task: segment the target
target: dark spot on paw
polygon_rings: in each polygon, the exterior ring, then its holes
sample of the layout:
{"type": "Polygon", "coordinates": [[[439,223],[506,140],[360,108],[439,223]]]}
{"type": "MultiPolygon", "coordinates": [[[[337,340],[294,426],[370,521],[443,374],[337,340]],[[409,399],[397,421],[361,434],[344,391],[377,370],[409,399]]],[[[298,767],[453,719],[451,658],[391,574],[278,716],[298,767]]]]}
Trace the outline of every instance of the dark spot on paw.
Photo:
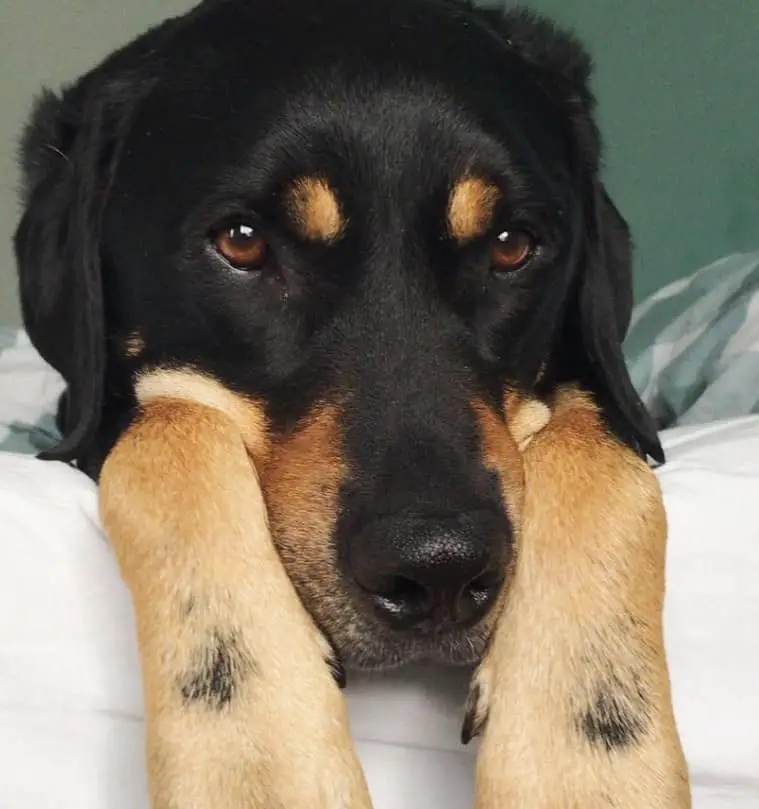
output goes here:
{"type": "Polygon", "coordinates": [[[214,710],[223,710],[229,706],[244,681],[254,670],[254,665],[242,648],[237,635],[233,633],[214,632],[209,637],[208,641],[194,652],[190,670],[179,680],[179,689],[186,703],[201,703],[214,710]]]}
{"type": "Polygon", "coordinates": [[[481,695],[479,686],[474,685],[471,690],[467,701],[465,718],[461,730],[461,743],[466,746],[474,739],[482,733],[487,723],[487,713],[480,713],[479,706],[481,695]]]}
{"type": "Polygon", "coordinates": [[[649,721],[648,698],[637,677],[632,677],[628,683],[615,676],[611,676],[599,685],[593,698],[586,710],[581,714],[577,722],[579,731],[590,744],[603,747],[609,752],[622,750],[637,744],[647,731],[649,721]]]}

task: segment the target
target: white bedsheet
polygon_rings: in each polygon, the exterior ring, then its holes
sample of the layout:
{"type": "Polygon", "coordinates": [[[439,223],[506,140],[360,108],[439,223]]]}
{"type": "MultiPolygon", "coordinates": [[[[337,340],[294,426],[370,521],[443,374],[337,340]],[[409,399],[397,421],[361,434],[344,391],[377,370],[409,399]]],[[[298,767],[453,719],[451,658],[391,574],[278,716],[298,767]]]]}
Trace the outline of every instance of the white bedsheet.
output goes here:
{"type": "MultiPolygon", "coordinates": [[[[141,694],[130,603],[108,547],[98,528],[94,487],[82,475],[62,465],[39,462],[27,456],[0,454],[0,809],[146,809],[141,694]]],[[[660,471],[671,526],[666,627],[677,714],[694,781],[695,809],[759,809],[759,417],[670,433],[666,438],[671,462],[660,471]]],[[[457,744],[465,686],[462,675],[430,676],[429,670],[351,682],[348,692],[353,727],[377,809],[466,809],[471,805],[473,752],[457,744]]]]}

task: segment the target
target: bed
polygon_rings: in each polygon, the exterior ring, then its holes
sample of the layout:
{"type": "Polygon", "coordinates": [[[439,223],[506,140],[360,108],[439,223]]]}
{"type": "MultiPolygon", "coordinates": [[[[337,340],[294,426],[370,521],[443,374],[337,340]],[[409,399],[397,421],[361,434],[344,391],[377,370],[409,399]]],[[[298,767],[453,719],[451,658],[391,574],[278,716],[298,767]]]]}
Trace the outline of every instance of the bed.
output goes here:
{"type": "MultiPolygon", "coordinates": [[[[665,625],[677,716],[693,779],[695,809],[759,809],[759,398],[759,254],[729,257],[663,290],[637,308],[627,345],[632,375],[662,429],[669,462],[657,471],[663,488],[670,526],[665,625]]],[[[23,332],[0,332],[0,808],[8,809],[148,809],[142,760],[143,728],[140,684],[130,600],[98,524],[95,486],[72,467],[35,460],[34,453],[55,442],[54,407],[62,382],[35,354],[23,332]]],[[[415,670],[387,676],[353,678],[347,691],[353,729],[377,809],[462,809],[471,805],[475,748],[461,748],[458,739],[467,674],[415,670]]]]}

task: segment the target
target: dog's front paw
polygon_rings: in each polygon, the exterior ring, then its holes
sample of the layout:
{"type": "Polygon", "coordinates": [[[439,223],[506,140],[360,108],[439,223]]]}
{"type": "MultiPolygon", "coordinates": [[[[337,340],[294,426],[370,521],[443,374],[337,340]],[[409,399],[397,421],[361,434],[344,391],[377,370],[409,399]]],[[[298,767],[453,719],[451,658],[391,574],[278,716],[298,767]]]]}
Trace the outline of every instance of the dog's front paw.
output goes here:
{"type": "Polygon", "coordinates": [[[147,729],[149,774],[153,809],[371,809],[367,786],[350,736],[346,705],[339,687],[344,675],[331,650],[317,630],[303,623],[300,630],[285,634],[269,646],[262,632],[247,634],[244,630],[197,633],[191,651],[169,662],[176,674],[147,683],[148,716],[147,729]]]}
{"type": "Polygon", "coordinates": [[[303,655],[302,663],[294,665],[285,672],[273,668],[265,688],[256,697],[255,717],[271,723],[270,732],[260,731],[259,756],[262,766],[257,769],[258,785],[265,784],[266,802],[251,804],[251,809],[278,807],[290,809],[371,809],[371,802],[363,771],[357,756],[350,731],[346,703],[340,689],[345,685],[345,672],[328,643],[315,630],[316,646],[312,655],[303,655]]]}
{"type": "Polygon", "coordinates": [[[149,766],[153,809],[370,809],[371,805],[364,777],[350,738],[345,707],[332,667],[321,661],[303,673],[302,682],[294,682],[287,672],[254,664],[238,655],[236,659],[217,651],[179,684],[176,710],[163,710],[148,726],[149,766]]]}
{"type": "Polygon", "coordinates": [[[539,659],[516,675],[517,669],[496,640],[473,678],[461,739],[465,743],[478,736],[482,738],[477,764],[475,809],[690,809],[691,801],[687,772],[667,702],[630,672],[607,670],[579,678],[575,688],[569,691],[541,676],[539,659]]]}
{"type": "Polygon", "coordinates": [[[662,629],[666,535],[666,518],[657,479],[644,461],[610,436],[594,403],[582,393],[568,389],[554,396],[550,419],[524,447],[525,494],[520,530],[516,532],[516,563],[487,652],[473,680],[464,738],[482,735],[477,765],[476,809],[688,809],[691,805],[687,771],[673,715],[662,629]]]}

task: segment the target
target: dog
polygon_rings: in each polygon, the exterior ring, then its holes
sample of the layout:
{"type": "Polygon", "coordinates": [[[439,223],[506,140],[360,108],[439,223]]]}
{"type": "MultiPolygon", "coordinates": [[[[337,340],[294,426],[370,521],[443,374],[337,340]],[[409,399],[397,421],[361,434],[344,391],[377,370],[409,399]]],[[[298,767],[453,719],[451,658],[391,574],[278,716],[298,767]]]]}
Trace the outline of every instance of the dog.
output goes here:
{"type": "Polygon", "coordinates": [[[60,92],[40,95],[22,140],[23,210],[15,241],[25,325],[37,350],[66,380],[59,416],[62,439],[45,457],[74,463],[99,483],[102,521],[133,599],[144,679],[149,786],[153,809],[368,809],[369,794],[351,741],[341,688],[346,670],[387,668],[415,661],[475,666],[462,736],[478,740],[476,809],[685,809],[690,806],[688,775],[673,714],[662,632],[666,520],[651,460],[664,461],[656,430],[629,379],[621,348],[633,305],[629,229],[603,186],[588,55],[572,36],[529,12],[482,10],[454,0],[210,0],[152,29],[60,92]]]}

